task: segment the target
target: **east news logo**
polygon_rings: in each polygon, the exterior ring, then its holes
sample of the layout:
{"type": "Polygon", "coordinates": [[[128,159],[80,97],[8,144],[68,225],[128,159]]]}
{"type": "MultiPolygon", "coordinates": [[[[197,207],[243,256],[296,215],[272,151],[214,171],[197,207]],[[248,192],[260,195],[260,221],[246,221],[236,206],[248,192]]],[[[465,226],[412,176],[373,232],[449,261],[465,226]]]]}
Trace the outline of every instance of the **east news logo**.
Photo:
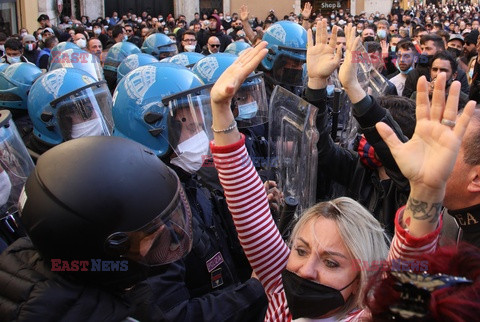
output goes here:
{"type": "Polygon", "coordinates": [[[53,271],[96,271],[100,272],[111,271],[109,272],[118,271],[128,271],[128,260],[114,261],[110,261],[98,259],[84,260],[70,260],[72,261],[57,259],[51,259],[52,268],[50,269],[53,271]]]}

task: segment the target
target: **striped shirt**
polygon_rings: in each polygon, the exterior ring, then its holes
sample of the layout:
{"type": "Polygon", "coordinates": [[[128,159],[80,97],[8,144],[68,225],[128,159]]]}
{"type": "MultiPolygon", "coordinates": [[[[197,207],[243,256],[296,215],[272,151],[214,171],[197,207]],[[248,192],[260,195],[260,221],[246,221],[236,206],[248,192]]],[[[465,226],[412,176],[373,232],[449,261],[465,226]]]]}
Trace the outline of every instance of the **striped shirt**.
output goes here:
{"type": "MultiPolygon", "coordinates": [[[[285,268],[290,251],[280,234],[271,215],[268,201],[265,189],[248,155],[244,145],[245,138],[242,134],[241,139],[236,143],[226,146],[216,146],[211,142],[211,150],[214,156],[214,162],[219,174],[219,178],[224,190],[225,196],[237,230],[239,239],[253,270],[264,287],[269,302],[266,314],[265,321],[292,321],[282,283],[281,274],[285,268]]],[[[396,221],[396,232],[393,239],[388,259],[411,258],[418,254],[435,251],[437,245],[441,224],[436,231],[422,238],[415,238],[409,235],[407,231],[400,226],[399,220],[403,212],[403,208],[397,212],[396,221]]],[[[357,310],[346,317],[345,321],[353,321],[365,317],[368,313],[361,310],[357,310]]]]}

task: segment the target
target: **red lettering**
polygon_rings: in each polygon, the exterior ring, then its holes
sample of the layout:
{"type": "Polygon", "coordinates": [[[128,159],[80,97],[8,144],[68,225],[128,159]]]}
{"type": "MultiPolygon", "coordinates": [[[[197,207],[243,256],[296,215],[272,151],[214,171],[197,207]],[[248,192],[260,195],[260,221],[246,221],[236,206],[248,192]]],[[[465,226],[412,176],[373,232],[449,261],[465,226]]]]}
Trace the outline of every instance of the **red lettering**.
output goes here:
{"type": "Polygon", "coordinates": [[[70,270],[73,271],[78,271],[79,269],[79,261],[77,260],[73,260],[71,263],[71,265],[70,270]]]}
{"type": "Polygon", "coordinates": [[[72,53],[71,57],[71,61],[72,65],[74,63],[78,63],[78,59],[79,53],[74,52],[75,53],[72,53]]]}
{"type": "Polygon", "coordinates": [[[80,53],[80,55],[79,59],[81,63],[87,63],[88,61],[88,53],[80,53]]]}
{"type": "Polygon", "coordinates": [[[89,261],[80,261],[80,263],[79,263],[81,267],[80,271],[88,271],[89,261]]]}
{"type": "Polygon", "coordinates": [[[62,52],[59,63],[61,64],[70,63],[70,59],[68,55],[69,54],[63,53],[62,52]]]}
{"type": "Polygon", "coordinates": [[[51,259],[52,268],[50,269],[53,271],[61,271],[61,269],[59,265],[61,262],[61,260],[59,259],[51,259]]]}
{"type": "Polygon", "coordinates": [[[68,261],[62,261],[62,266],[61,270],[64,271],[70,271],[70,266],[68,261]]]}

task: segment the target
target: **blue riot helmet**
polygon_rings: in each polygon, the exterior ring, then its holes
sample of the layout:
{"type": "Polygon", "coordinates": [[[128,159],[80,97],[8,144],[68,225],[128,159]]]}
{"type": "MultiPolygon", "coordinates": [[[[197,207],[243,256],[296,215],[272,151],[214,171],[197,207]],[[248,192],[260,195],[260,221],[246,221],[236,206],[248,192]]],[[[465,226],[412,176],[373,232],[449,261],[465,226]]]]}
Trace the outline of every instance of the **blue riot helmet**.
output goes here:
{"type": "Polygon", "coordinates": [[[302,74],[302,66],[306,61],[307,34],[305,29],[298,24],[293,22],[284,20],[275,23],[266,30],[263,36],[263,40],[268,42],[267,48],[268,52],[266,56],[261,63],[262,68],[266,71],[269,77],[273,79],[274,83],[289,86],[303,86],[302,74]]]}
{"type": "Polygon", "coordinates": [[[131,71],[139,67],[149,64],[153,63],[158,62],[158,59],[148,54],[140,53],[135,53],[137,54],[132,54],[125,58],[120,64],[117,69],[117,83],[127,74],[131,71]]]}
{"type": "Polygon", "coordinates": [[[200,60],[206,56],[196,52],[183,52],[171,57],[170,56],[168,62],[177,64],[190,68],[200,60]]]}
{"type": "Polygon", "coordinates": [[[115,124],[113,135],[132,139],[146,146],[155,152],[157,156],[167,159],[175,152],[176,156],[169,161],[179,166],[185,170],[193,173],[201,167],[204,156],[208,154],[209,148],[209,141],[214,137],[211,133],[211,112],[209,92],[210,87],[204,87],[202,82],[195,74],[185,67],[170,63],[161,63],[142,66],[129,73],[120,81],[114,93],[113,116],[115,124]]]}
{"type": "Polygon", "coordinates": [[[228,53],[233,54],[239,56],[244,50],[253,47],[244,41],[235,41],[228,45],[225,50],[224,53],[228,53]]]}
{"type": "MultiPolygon", "coordinates": [[[[232,110],[239,128],[249,127],[254,125],[263,124],[268,122],[268,105],[266,95],[263,73],[252,74],[245,81],[232,99],[232,110]]],[[[195,64],[192,70],[205,84],[214,84],[222,74],[230,65],[234,63],[238,56],[232,54],[220,53],[208,55],[195,64]]]]}
{"type": "Polygon", "coordinates": [[[111,114],[112,98],[105,81],[97,81],[88,73],[83,70],[72,68],[60,68],[49,72],[38,78],[31,88],[28,98],[28,112],[34,127],[34,138],[50,147],[71,139],[87,136],[110,135],[113,125],[111,114]]]}
{"type": "Polygon", "coordinates": [[[141,53],[141,50],[135,45],[129,42],[119,42],[114,45],[109,49],[107,54],[105,58],[104,67],[105,70],[108,70],[116,73],[118,67],[123,60],[127,57],[132,54],[136,54],[141,53]]]}
{"type": "Polygon", "coordinates": [[[48,61],[48,70],[52,62],[58,54],[62,53],[65,50],[69,49],[73,49],[80,50],[80,46],[79,48],[75,43],[71,42],[61,42],[59,43],[51,49],[50,54],[48,61]]]}
{"type": "Polygon", "coordinates": [[[141,48],[142,52],[149,54],[161,60],[164,58],[169,57],[176,55],[178,51],[176,43],[172,40],[166,35],[162,33],[154,33],[145,39],[141,48]]]}
{"type": "Polygon", "coordinates": [[[0,72],[0,107],[7,108],[11,108],[27,110],[27,97],[31,87],[35,81],[43,72],[36,66],[30,63],[21,62],[10,65],[2,72],[0,72]]]}
{"type": "Polygon", "coordinates": [[[117,83],[117,69],[121,62],[127,57],[132,54],[136,54],[141,53],[140,49],[132,43],[124,41],[117,43],[110,48],[105,58],[104,65],[104,74],[107,81],[108,87],[112,93],[117,83]]]}
{"type": "Polygon", "coordinates": [[[49,71],[55,70],[61,68],[74,68],[83,70],[90,74],[97,81],[104,80],[105,78],[103,74],[101,63],[98,57],[88,52],[81,49],[66,49],[54,57],[49,68],[49,71]]]}
{"type": "Polygon", "coordinates": [[[10,67],[10,64],[4,63],[0,63],[0,72],[3,72],[9,65],[10,67]]]}

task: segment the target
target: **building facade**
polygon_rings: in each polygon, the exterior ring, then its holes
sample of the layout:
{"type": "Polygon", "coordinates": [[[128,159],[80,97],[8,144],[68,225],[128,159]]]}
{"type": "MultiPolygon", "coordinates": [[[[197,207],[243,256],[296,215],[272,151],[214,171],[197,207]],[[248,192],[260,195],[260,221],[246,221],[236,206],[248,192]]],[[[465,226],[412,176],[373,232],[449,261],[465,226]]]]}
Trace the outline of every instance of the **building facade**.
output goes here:
{"type": "MultiPolygon", "coordinates": [[[[288,0],[264,1],[242,0],[130,0],[15,0],[1,0],[0,5],[0,28],[9,34],[17,33],[21,27],[26,27],[31,34],[38,26],[36,19],[39,14],[48,14],[53,24],[58,24],[60,13],[78,18],[84,15],[94,19],[98,17],[111,16],[113,11],[117,11],[120,15],[129,11],[139,14],[144,11],[154,15],[161,14],[165,16],[172,12],[176,16],[183,13],[189,22],[193,17],[195,12],[210,12],[214,9],[231,14],[238,11],[243,3],[248,5],[251,16],[257,17],[261,20],[265,19],[271,9],[275,10],[275,15],[280,19],[292,12],[299,14],[306,0],[288,0]]],[[[310,0],[313,4],[315,10],[320,10],[325,14],[341,8],[347,9],[354,14],[358,14],[363,11],[370,13],[376,12],[387,13],[391,10],[392,0],[310,0]]],[[[402,5],[409,1],[402,1],[402,5]]]]}

